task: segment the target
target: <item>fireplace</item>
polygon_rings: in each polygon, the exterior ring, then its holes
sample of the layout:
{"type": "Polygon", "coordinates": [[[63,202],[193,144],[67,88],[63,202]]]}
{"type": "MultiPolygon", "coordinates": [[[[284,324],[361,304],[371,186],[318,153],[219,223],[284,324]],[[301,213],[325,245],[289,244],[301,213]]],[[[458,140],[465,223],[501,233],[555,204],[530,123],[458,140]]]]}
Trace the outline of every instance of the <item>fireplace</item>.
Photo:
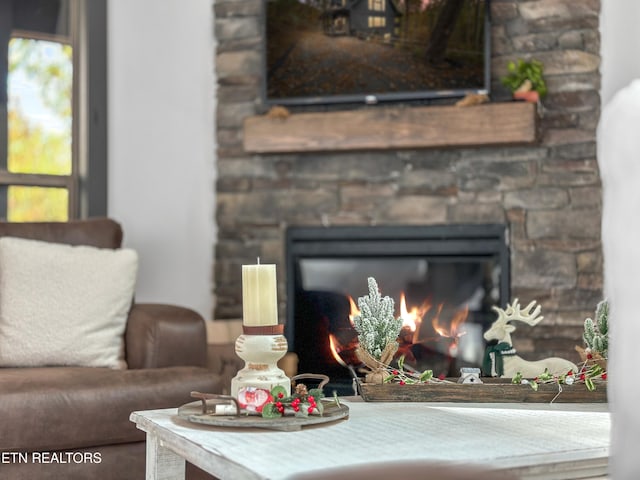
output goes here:
{"type": "MultiPolygon", "coordinates": [[[[285,119],[262,115],[270,108],[261,101],[263,32],[237,26],[263,24],[263,3],[214,1],[217,32],[216,68],[218,85],[216,209],[215,310],[211,316],[220,321],[242,317],[241,265],[255,262],[256,257],[279,266],[280,294],[286,290],[285,226],[451,224],[478,223],[508,224],[510,271],[510,294],[525,303],[538,300],[546,319],[532,330],[519,326],[514,341],[520,354],[527,359],[574,355],[574,346],[581,343],[584,320],[602,299],[601,186],[597,162],[595,129],[600,113],[599,2],[563,2],[565,9],[543,9],[544,1],[491,2],[491,35],[500,40],[492,55],[490,104],[464,109],[447,106],[376,105],[345,111],[308,107],[311,117],[294,112],[285,119]],[[542,116],[512,101],[500,82],[510,59],[531,55],[530,42],[524,41],[527,32],[550,47],[538,52],[541,60],[553,70],[542,116]],[[478,107],[493,113],[478,120],[478,107]],[[560,30],[564,41],[556,39],[560,30]]],[[[361,275],[354,297],[366,294],[366,275],[361,275]]],[[[294,344],[293,306],[289,306],[289,340],[294,344]]],[[[386,280],[378,278],[384,294],[391,295],[386,280]]]]}
{"type": "Polygon", "coordinates": [[[465,225],[354,227],[293,227],[288,229],[286,240],[287,286],[287,320],[285,332],[290,348],[299,358],[298,371],[302,373],[324,373],[331,378],[331,387],[342,393],[351,389],[352,371],[357,371],[359,364],[354,352],[357,342],[357,335],[350,317],[357,313],[357,298],[367,294],[367,277],[375,277],[382,294],[394,298],[397,315],[403,317],[403,327],[399,339],[399,355],[405,355],[405,364],[418,370],[433,369],[434,375],[457,376],[461,367],[480,367],[485,345],[482,334],[496,317],[491,310],[492,305],[504,305],[509,299],[509,254],[505,225],[489,224],[465,225]]]}

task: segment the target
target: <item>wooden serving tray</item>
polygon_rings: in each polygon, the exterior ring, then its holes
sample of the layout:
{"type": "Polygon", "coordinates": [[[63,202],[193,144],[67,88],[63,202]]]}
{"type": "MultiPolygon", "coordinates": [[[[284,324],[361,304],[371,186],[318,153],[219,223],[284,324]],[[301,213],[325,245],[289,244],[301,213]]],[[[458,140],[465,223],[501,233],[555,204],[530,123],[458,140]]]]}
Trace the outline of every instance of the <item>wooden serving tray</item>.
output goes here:
{"type": "Polygon", "coordinates": [[[179,407],[178,412],[179,416],[191,422],[210,426],[230,428],[257,428],[284,431],[295,431],[300,430],[305,426],[331,423],[341,419],[346,419],[349,415],[349,407],[342,403],[338,405],[333,401],[324,403],[323,415],[310,415],[306,417],[285,416],[276,418],[264,418],[258,415],[251,415],[242,413],[238,415],[215,415],[211,413],[202,413],[202,402],[198,401],[189,403],[179,407]]]}
{"type": "Polygon", "coordinates": [[[484,383],[462,384],[445,382],[439,383],[426,383],[401,385],[392,383],[379,385],[375,384],[359,383],[360,393],[365,401],[374,402],[458,402],[481,403],[516,403],[520,402],[539,403],[555,402],[560,403],[607,403],[607,381],[594,381],[596,387],[595,391],[590,391],[581,383],[570,385],[559,385],[551,383],[538,385],[538,390],[534,391],[529,384],[514,384],[508,379],[481,378],[484,383]]]}

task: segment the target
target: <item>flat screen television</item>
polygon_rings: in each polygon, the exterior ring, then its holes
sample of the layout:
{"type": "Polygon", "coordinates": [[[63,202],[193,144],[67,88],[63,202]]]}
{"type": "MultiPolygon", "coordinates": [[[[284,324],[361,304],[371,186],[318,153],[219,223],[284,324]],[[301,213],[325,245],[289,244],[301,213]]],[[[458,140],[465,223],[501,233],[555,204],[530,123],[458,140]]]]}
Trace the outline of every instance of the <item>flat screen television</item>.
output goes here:
{"type": "Polygon", "coordinates": [[[266,104],[301,105],[346,103],[374,103],[390,101],[420,101],[448,97],[460,97],[470,93],[488,93],[490,85],[490,51],[489,0],[265,0],[266,32],[264,89],[266,104]]]}

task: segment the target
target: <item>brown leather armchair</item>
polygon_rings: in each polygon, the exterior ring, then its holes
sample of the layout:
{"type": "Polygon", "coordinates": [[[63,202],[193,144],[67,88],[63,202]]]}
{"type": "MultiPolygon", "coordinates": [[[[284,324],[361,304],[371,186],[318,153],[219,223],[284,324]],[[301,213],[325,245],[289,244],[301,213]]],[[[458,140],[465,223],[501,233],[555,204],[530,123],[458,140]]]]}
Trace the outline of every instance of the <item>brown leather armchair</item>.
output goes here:
{"type": "MultiPolygon", "coordinates": [[[[220,377],[205,368],[207,352],[205,323],[200,315],[189,309],[169,305],[133,304],[129,316],[125,336],[127,370],[82,367],[0,368],[0,477],[14,479],[143,479],[145,475],[145,435],[129,421],[131,411],[176,407],[192,400],[189,395],[191,391],[220,392],[220,377]]],[[[62,223],[0,223],[0,235],[36,239],[76,245],[88,245],[104,248],[120,248],[123,234],[120,225],[111,219],[102,218],[62,223]]]]}

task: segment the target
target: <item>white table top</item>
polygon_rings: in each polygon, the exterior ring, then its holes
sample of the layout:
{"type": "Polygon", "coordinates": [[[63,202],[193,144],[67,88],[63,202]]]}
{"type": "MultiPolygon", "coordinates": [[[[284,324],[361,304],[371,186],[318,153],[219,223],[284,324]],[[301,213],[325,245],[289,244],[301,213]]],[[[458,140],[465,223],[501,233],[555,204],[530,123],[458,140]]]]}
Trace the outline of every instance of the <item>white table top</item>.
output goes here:
{"type": "MultiPolygon", "coordinates": [[[[551,465],[569,462],[582,463],[584,468],[591,462],[606,470],[606,462],[609,452],[610,419],[606,404],[502,404],[388,403],[345,401],[351,410],[349,419],[292,432],[282,432],[257,429],[231,429],[197,425],[178,417],[176,409],[155,410],[133,413],[130,418],[143,430],[158,437],[165,446],[195,464],[222,478],[233,472],[241,472],[245,478],[290,478],[313,471],[401,460],[447,462],[478,465],[525,472],[530,466],[551,465]]],[[[549,478],[578,478],[557,473],[549,478]]]]}

